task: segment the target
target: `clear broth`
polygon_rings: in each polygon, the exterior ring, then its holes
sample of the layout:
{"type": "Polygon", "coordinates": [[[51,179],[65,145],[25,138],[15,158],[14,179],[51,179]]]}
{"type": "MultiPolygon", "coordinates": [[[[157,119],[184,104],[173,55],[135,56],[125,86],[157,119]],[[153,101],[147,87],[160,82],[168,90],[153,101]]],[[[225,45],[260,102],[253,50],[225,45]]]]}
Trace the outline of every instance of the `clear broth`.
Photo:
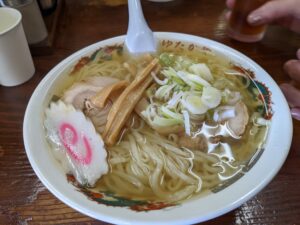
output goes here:
{"type": "MultiPolygon", "coordinates": [[[[193,194],[185,197],[187,199],[200,196],[206,193],[217,191],[238,179],[252,164],[262,151],[267,134],[268,126],[257,127],[252,121],[249,121],[246,130],[241,139],[223,138],[222,142],[228,144],[229,148],[226,151],[219,146],[209,153],[190,149],[192,155],[205,154],[213,160],[200,163],[196,159],[191,159],[191,172],[202,178],[202,186],[201,191],[194,191],[193,194]]],[[[231,83],[230,90],[240,92],[242,96],[243,101],[247,106],[250,119],[256,113],[258,107],[264,105],[262,101],[254,97],[245,86],[244,80],[237,76],[224,75],[224,70],[232,70],[233,65],[228,59],[209,50],[205,49],[200,49],[192,51],[182,48],[179,49],[161,46],[159,53],[166,52],[170,52],[190,58],[195,62],[204,63],[208,66],[216,79],[221,79],[225,76],[228,83],[231,83]]],[[[125,162],[111,164],[114,147],[108,148],[110,169],[109,173],[103,176],[91,190],[98,192],[114,193],[118,196],[128,199],[154,201],[168,201],[166,198],[157,196],[150,187],[149,180],[143,180],[140,182],[146,185],[142,192],[140,188],[136,183],[130,181],[124,176],[118,175],[119,171],[128,171],[129,164],[125,162]],[[120,184],[116,179],[122,180],[120,184]]],[[[67,76],[66,81],[62,83],[55,91],[55,95],[61,96],[63,92],[75,82],[81,80],[86,76],[95,75],[95,70],[89,73],[88,69],[98,65],[108,63],[114,61],[121,65],[129,59],[123,54],[113,52],[111,59],[107,61],[99,60],[95,60],[87,64],[80,70],[71,76],[67,76]],[[82,70],[86,70],[83,74],[82,70]]],[[[181,189],[180,184],[174,184],[178,181],[173,177],[161,174],[160,177],[161,182],[166,182],[171,179],[174,179],[172,187],[163,187],[171,192],[173,187],[173,193],[180,192],[181,189]]],[[[121,69],[118,74],[111,73],[97,75],[109,75],[124,79],[132,80],[134,78],[129,76],[127,71],[121,69]]],[[[123,137],[124,142],[129,142],[128,139],[137,130],[133,129],[127,129],[123,137]]],[[[138,132],[154,133],[152,129],[145,124],[138,132]]],[[[125,149],[122,154],[127,157],[135,158],[125,149]]],[[[141,124],[141,119],[135,117],[134,124],[141,124]]],[[[216,125],[209,119],[205,122],[209,125],[216,125]]],[[[148,142],[146,137],[144,143],[148,142]]],[[[178,144],[174,143],[175,147],[178,144]]],[[[154,165],[154,168],[158,167],[154,165]]]]}

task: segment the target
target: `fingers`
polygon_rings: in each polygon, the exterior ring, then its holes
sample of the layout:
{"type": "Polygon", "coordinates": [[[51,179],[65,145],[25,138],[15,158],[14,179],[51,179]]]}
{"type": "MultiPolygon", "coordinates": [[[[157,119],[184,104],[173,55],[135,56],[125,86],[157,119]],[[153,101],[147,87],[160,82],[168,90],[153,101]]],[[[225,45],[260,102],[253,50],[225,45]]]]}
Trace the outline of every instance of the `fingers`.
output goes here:
{"type": "Polygon", "coordinates": [[[231,16],[231,11],[228,11],[227,13],[226,11],[225,18],[228,22],[231,16]]]}
{"type": "Polygon", "coordinates": [[[231,15],[231,11],[235,3],[235,0],[226,0],[226,4],[229,10],[230,11],[226,12],[225,17],[226,20],[228,21],[231,15]]]}
{"type": "Polygon", "coordinates": [[[226,0],[226,4],[229,9],[232,9],[235,3],[235,0],[226,0]]]}
{"type": "Polygon", "coordinates": [[[290,84],[284,83],[285,84],[281,84],[280,87],[284,94],[291,108],[291,114],[294,119],[299,120],[300,120],[300,91],[290,84]]]}
{"type": "Polygon", "coordinates": [[[291,110],[291,114],[294,119],[299,120],[300,120],[300,108],[292,108],[291,110]]]}
{"type": "MultiPolygon", "coordinates": [[[[289,75],[291,79],[299,83],[300,83],[300,60],[288,60],[284,65],[284,69],[288,75],[289,75]]],[[[298,57],[300,56],[300,52],[298,49],[297,55],[298,57]]]]}
{"type": "Polygon", "coordinates": [[[290,84],[286,83],[282,84],[281,83],[280,87],[286,98],[290,106],[290,107],[294,108],[295,107],[299,107],[300,109],[300,91],[290,84]]]}
{"type": "Polygon", "coordinates": [[[288,102],[292,109],[291,110],[291,114],[294,119],[299,120],[300,120],[300,90],[296,88],[300,82],[300,50],[299,48],[296,54],[298,59],[299,60],[290,60],[284,64],[284,69],[288,74],[291,78],[292,80],[288,85],[287,83],[280,85],[281,89],[283,92],[288,102]]]}
{"type": "Polygon", "coordinates": [[[253,25],[260,25],[270,23],[282,18],[287,17],[293,14],[295,6],[296,7],[297,7],[294,0],[274,0],[268,2],[256,10],[253,11],[248,17],[248,22],[253,25]]]}
{"type": "Polygon", "coordinates": [[[298,49],[296,54],[298,59],[300,59],[300,49],[298,49]]]}

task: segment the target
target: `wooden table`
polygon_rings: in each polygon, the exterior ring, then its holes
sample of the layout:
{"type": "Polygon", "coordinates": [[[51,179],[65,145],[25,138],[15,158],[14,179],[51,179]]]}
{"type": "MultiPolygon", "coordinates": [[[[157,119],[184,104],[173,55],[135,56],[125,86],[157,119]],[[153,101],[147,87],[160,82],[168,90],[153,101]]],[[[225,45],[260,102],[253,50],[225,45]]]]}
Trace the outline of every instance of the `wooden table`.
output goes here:
{"type": "MultiPolygon", "coordinates": [[[[61,14],[58,19],[57,30],[54,41],[53,54],[45,56],[34,57],[36,73],[30,81],[18,87],[0,87],[0,224],[105,224],[81,214],[67,206],[51,194],[41,183],[33,171],[29,163],[23,146],[22,131],[23,118],[25,109],[31,95],[38,84],[50,69],[63,59],[81,48],[101,40],[126,33],[127,29],[128,14],[126,5],[112,7],[101,4],[101,0],[66,0],[61,14]]],[[[295,57],[296,50],[300,45],[300,36],[278,27],[270,27],[265,39],[259,43],[253,44],[240,43],[229,39],[226,35],[225,30],[224,12],[225,4],[223,0],[176,0],[170,3],[155,3],[144,0],[143,4],[146,18],[154,31],[168,31],[192,34],[215,40],[230,46],[249,56],[259,64],[279,83],[289,80],[282,70],[283,63],[287,60],[295,57]]],[[[294,136],[290,153],[282,169],[269,185],[255,197],[247,202],[237,209],[229,213],[203,224],[234,224],[238,225],[245,224],[285,224],[289,225],[300,224],[300,123],[294,120],[294,136]]]]}

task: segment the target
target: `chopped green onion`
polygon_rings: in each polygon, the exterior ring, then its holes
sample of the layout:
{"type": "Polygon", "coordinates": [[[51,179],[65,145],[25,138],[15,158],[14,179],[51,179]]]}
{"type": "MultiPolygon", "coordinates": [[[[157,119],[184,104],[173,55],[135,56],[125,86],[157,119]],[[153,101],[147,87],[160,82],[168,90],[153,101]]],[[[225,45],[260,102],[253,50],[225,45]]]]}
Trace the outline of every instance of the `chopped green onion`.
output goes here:
{"type": "Polygon", "coordinates": [[[180,70],[185,70],[189,68],[193,63],[193,61],[186,57],[182,56],[178,56],[176,60],[176,63],[179,70],[182,69],[180,70]]]}
{"type": "Polygon", "coordinates": [[[172,68],[170,67],[162,71],[162,74],[168,78],[172,80],[178,84],[181,85],[185,85],[185,82],[178,77],[177,72],[172,68]]]}
{"type": "Polygon", "coordinates": [[[189,95],[182,101],[182,105],[190,112],[193,114],[203,114],[207,112],[208,108],[202,101],[200,97],[201,96],[189,95]]]}
{"type": "Polygon", "coordinates": [[[189,72],[182,71],[178,71],[177,74],[183,81],[194,89],[198,90],[202,90],[203,86],[211,86],[207,81],[196,75],[188,73],[189,72]]]}
{"type": "Polygon", "coordinates": [[[261,126],[267,126],[269,123],[269,121],[263,118],[257,118],[255,122],[256,125],[261,126]]]}
{"type": "Polygon", "coordinates": [[[160,64],[162,64],[164,66],[172,66],[175,62],[175,58],[174,54],[168,53],[162,53],[159,57],[160,64]]]}
{"type": "Polygon", "coordinates": [[[171,94],[171,92],[170,94],[171,90],[176,86],[174,85],[165,85],[161,86],[155,93],[155,96],[156,98],[161,100],[166,99],[168,99],[171,94]]]}
{"type": "Polygon", "coordinates": [[[206,104],[209,108],[214,108],[218,106],[221,102],[222,96],[221,90],[220,92],[218,89],[211,87],[204,87],[203,90],[201,98],[202,102],[206,104]]]}
{"type": "Polygon", "coordinates": [[[168,101],[167,106],[170,107],[175,107],[179,102],[181,98],[184,94],[185,93],[181,91],[178,93],[174,93],[171,99],[168,101]]]}
{"type": "Polygon", "coordinates": [[[213,77],[210,70],[207,66],[206,64],[202,63],[197,63],[199,64],[194,64],[189,67],[189,71],[192,73],[200,76],[204,79],[211,82],[212,80],[213,82],[213,77]]]}
{"type": "Polygon", "coordinates": [[[168,79],[160,80],[153,71],[152,73],[151,71],[151,75],[157,84],[162,85],[166,85],[168,83],[168,79]]]}
{"type": "Polygon", "coordinates": [[[161,117],[157,115],[157,116],[154,117],[153,121],[151,121],[152,124],[156,126],[171,126],[176,125],[183,124],[183,120],[173,119],[161,117]]]}
{"type": "Polygon", "coordinates": [[[181,111],[183,112],[184,121],[185,129],[185,133],[189,136],[191,136],[191,129],[190,120],[189,113],[185,110],[181,111]]]}
{"type": "Polygon", "coordinates": [[[170,118],[174,119],[181,120],[183,119],[181,114],[171,111],[171,110],[164,106],[163,105],[160,109],[162,113],[162,115],[166,117],[166,118],[170,118]]]}

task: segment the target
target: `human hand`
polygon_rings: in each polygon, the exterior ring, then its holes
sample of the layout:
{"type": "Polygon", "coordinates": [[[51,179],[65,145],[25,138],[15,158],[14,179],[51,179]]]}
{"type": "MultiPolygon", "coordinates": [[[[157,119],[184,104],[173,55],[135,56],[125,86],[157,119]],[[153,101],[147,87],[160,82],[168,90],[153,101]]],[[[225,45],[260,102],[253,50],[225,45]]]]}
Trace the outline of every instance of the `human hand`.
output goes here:
{"type": "MultiPolygon", "coordinates": [[[[288,28],[293,31],[300,33],[300,0],[273,0],[266,3],[257,9],[252,12],[248,15],[248,23],[254,26],[259,25],[274,23],[281,25],[288,28]]],[[[236,0],[226,0],[227,7],[231,10],[234,5],[236,0]]],[[[229,19],[231,12],[229,11],[226,16],[229,19]]]]}
{"type": "Polygon", "coordinates": [[[284,69],[289,76],[293,80],[289,83],[285,83],[280,85],[281,89],[283,92],[291,108],[291,113],[294,119],[300,120],[300,90],[296,88],[297,84],[300,84],[300,48],[297,52],[297,58],[299,59],[295,59],[287,61],[284,65],[284,69]]]}
{"type": "MultiPolygon", "coordinates": [[[[283,26],[288,28],[293,31],[300,33],[300,0],[273,0],[264,4],[264,5],[250,13],[248,16],[248,23],[254,26],[259,25],[272,23],[276,23],[283,26]]],[[[292,80],[290,83],[285,83],[280,85],[281,88],[291,108],[291,113],[294,119],[300,120],[300,90],[296,88],[300,86],[300,48],[297,52],[297,59],[287,61],[284,65],[284,70],[289,76],[292,80]]],[[[226,0],[227,7],[231,10],[234,5],[236,0],[226,0]]],[[[228,20],[229,19],[231,12],[229,11],[226,16],[228,20]]]]}

